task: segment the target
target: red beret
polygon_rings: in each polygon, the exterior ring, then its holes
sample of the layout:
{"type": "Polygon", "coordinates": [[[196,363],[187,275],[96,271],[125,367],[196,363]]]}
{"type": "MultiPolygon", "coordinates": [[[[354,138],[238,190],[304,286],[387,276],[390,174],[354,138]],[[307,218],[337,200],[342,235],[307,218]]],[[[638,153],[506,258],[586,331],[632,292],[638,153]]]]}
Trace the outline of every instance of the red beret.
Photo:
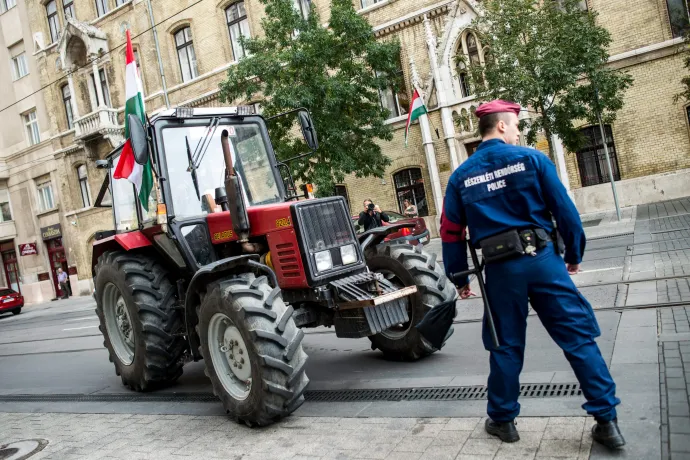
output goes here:
{"type": "Polygon", "coordinates": [[[496,113],[512,112],[519,116],[520,109],[520,105],[513,102],[502,100],[495,100],[490,102],[482,104],[477,108],[476,112],[476,116],[480,118],[486,115],[496,113]]]}

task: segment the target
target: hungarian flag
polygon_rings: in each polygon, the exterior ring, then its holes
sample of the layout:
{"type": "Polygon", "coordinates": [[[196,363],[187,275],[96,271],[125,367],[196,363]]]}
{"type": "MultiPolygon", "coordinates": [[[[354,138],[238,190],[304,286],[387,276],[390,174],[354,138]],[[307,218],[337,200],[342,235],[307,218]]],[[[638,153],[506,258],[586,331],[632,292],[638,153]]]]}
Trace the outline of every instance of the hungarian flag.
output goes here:
{"type": "Polygon", "coordinates": [[[406,126],[405,131],[405,147],[408,143],[408,139],[409,131],[411,123],[418,119],[422,115],[427,113],[427,110],[422,98],[419,94],[417,89],[415,88],[408,113],[408,117],[406,126]]]}
{"type": "Polygon", "coordinates": [[[125,136],[126,140],[113,175],[115,179],[126,179],[134,184],[140,201],[145,210],[149,211],[149,196],[153,187],[153,179],[150,158],[144,166],[136,162],[129,137],[130,133],[128,114],[135,114],[144,124],[145,118],[142,84],[135,61],[129,29],[126,34],[127,41],[126,46],[126,100],[124,113],[125,117],[125,136]]]}

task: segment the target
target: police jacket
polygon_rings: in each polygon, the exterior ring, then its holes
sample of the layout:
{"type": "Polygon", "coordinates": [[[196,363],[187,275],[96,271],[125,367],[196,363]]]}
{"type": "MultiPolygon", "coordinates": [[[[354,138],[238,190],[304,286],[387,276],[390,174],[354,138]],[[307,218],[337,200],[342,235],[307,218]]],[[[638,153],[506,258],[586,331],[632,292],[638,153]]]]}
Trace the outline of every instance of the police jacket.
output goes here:
{"type": "Polygon", "coordinates": [[[447,186],[441,222],[442,247],[444,266],[448,275],[468,269],[465,230],[469,229],[472,244],[477,248],[483,239],[514,229],[519,230],[541,228],[551,233],[553,229],[552,214],[566,246],[565,263],[580,264],[585,248],[586,238],[577,210],[559,179],[554,165],[546,155],[532,148],[510,145],[498,139],[491,139],[480,144],[474,154],[454,171],[447,186]]]}

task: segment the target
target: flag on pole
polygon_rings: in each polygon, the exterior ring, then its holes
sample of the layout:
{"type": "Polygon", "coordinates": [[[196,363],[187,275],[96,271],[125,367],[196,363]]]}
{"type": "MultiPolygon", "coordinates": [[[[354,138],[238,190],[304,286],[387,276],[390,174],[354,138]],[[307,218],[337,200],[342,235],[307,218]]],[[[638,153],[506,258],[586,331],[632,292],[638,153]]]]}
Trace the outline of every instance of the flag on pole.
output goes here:
{"type": "Polygon", "coordinates": [[[419,94],[418,90],[415,88],[410,105],[407,122],[405,130],[405,146],[407,146],[408,140],[409,131],[411,123],[418,119],[422,115],[426,114],[427,110],[422,98],[419,94]]]}
{"type": "Polygon", "coordinates": [[[143,165],[136,163],[131,145],[128,115],[134,113],[144,124],[145,120],[145,112],[142,85],[136,64],[129,29],[126,33],[127,42],[126,47],[126,85],[125,89],[126,97],[124,114],[125,118],[125,134],[126,141],[113,175],[115,179],[126,179],[135,185],[138,197],[144,209],[149,210],[149,196],[153,187],[153,178],[150,159],[143,165]]]}

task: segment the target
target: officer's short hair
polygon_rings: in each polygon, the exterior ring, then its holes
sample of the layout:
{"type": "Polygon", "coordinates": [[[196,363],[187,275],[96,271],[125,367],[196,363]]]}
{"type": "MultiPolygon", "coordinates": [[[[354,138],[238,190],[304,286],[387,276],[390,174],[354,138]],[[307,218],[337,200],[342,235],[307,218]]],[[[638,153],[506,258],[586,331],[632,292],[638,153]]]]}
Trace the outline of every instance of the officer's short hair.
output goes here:
{"type": "Polygon", "coordinates": [[[480,136],[483,137],[490,132],[495,129],[499,121],[503,120],[507,123],[509,120],[509,114],[506,112],[502,112],[498,113],[493,113],[485,115],[479,119],[479,123],[478,127],[480,136]]]}

